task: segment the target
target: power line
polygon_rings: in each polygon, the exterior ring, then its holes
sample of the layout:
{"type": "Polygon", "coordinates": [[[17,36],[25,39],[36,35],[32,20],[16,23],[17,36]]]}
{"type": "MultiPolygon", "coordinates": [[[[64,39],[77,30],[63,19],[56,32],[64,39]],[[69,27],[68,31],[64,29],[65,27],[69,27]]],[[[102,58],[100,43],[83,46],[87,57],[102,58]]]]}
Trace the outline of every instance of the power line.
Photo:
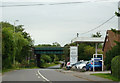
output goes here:
{"type": "Polygon", "coordinates": [[[82,35],[88,33],[94,30],[99,28],[106,23],[116,16],[117,15],[114,15],[107,20],[98,26],[90,30],[83,33],[80,34],[82,35]]]}
{"type": "Polygon", "coordinates": [[[12,7],[25,6],[33,6],[42,5],[46,5],[44,4],[29,4],[25,5],[4,5],[0,6],[1,7],[12,7]]]}
{"type": "Polygon", "coordinates": [[[1,7],[13,7],[26,6],[36,6],[49,5],[58,5],[71,4],[75,4],[86,3],[90,1],[85,1],[87,2],[68,2],[60,3],[56,3],[44,4],[31,4],[19,5],[4,5],[0,6],[1,7]]]}

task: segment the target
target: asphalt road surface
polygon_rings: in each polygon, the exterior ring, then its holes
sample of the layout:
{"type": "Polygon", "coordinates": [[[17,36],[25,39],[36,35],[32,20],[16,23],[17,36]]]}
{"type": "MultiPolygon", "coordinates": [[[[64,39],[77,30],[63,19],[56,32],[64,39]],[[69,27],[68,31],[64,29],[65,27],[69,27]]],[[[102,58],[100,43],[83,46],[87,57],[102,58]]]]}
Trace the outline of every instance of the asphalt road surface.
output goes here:
{"type": "Polygon", "coordinates": [[[52,69],[25,69],[23,70],[18,70],[10,72],[4,74],[2,78],[2,81],[86,81],[86,80],[78,78],[74,76],[69,74],[65,74],[57,71],[58,70],[52,69]]]}
{"type": "Polygon", "coordinates": [[[53,66],[55,67],[50,67],[46,69],[29,69],[17,70],[5,73],[2,78],[2,81],[87,81],[87,80],[76,77],[71,74],[63,73],[57,71],[61,69],[56,69],[60,67],[58,66],[53,66]]]}
{"type": "Polygon", "coordinates": [[[101,78],[93,76],[90,76],[84,73],[82,73],[71,71],[65,71],[61,69],[59,69],[60,67],[60,65],[55,66],[44,69],[40,68],[41,69],[29,69],[17,70],[5,73],[2,77],[2,79],[3,83],[43,83],[41,82],[46,83],[44,82],[51,83],[62,83],[60,82],[65,83],[74,83],[72,82],[77,83],[99,83],[97,82],[102,83],[111,83],[108,80],[101,78]],[[99,82],[101,81],[106,81],[104,82],[99,82]],[[63,71],[65,72],[62,72],[63,71]]]}

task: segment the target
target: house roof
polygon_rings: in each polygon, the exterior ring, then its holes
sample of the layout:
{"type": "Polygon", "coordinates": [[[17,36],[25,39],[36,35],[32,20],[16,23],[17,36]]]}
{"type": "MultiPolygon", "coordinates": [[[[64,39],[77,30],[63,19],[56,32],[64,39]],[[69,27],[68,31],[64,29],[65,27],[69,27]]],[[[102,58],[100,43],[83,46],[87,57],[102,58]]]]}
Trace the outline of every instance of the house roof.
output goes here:
{"type": "MultiPolygon", "coordinates": [[[[113,41],[119,41],[120,43],[120,35],[113,32],[114,31],[108,30],[107,30],[105,39],[103,47],[103,51],[104,51],[105,45],[107,41],[109,41],[110,45],[110,47],[112,47],[116,45],[117,44],[113,41]],[[108,39],[109,40],[107,40],[107,39],[108,39]]],[[[120,33],[120,30],[118,30],[119,31],[120,33]]]]}

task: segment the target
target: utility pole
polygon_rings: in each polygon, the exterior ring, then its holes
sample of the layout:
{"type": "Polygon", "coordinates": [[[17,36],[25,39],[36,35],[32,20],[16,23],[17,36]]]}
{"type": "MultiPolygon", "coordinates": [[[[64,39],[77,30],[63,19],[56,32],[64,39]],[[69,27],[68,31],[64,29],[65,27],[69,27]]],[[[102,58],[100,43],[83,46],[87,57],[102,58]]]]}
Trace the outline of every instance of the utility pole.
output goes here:
{"type": "Polygon", "coordinates": [[[79,33],[77,33],[77,38],[79,35],[79,33]]]}
{"type": "MultiPolygon", "coordinates": [[[[14,43],[15,41],[15,28],[16,22],[20,21],[19,20],[15,20],[14,23],[14,43]]],[[[15,54],[13,58],[13,62],[15,65],[15,54]]]]}
{"type": "MultiPolygon", "coordinates": [[[[120,17],[118,15],[118,30],[120,30],[120,17]]],[[[120,5],[120,0],[118,3],[118,13],[120,13],[120,9],[119,11],[120,5]]]]}

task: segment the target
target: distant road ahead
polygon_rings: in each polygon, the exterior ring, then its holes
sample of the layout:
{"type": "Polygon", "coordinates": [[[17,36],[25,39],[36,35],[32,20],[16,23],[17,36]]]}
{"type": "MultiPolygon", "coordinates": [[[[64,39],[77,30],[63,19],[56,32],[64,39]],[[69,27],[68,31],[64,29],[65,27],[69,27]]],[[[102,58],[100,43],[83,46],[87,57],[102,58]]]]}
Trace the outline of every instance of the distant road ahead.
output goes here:
{"type": "Polygon", "coordinates": [[[60,67],[60,65],[55,65],[57,66],[54,66],[46,68],[47,69],[59,69],[60,67]]]}

